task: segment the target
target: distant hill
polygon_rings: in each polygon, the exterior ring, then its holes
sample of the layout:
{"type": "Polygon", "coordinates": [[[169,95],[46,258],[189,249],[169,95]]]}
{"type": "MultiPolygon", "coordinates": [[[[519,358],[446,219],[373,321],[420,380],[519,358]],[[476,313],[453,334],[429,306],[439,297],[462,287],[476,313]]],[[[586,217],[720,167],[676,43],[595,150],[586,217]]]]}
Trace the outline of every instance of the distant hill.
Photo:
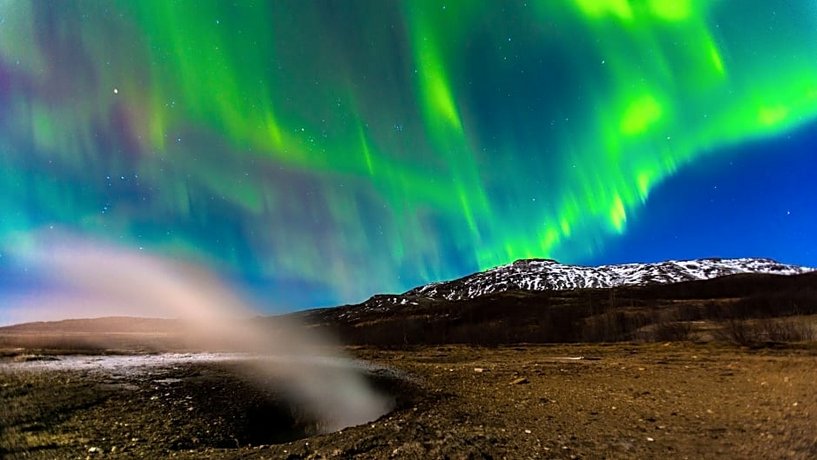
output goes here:
{"type": "Polygon", "coordinates": [[[78,334],[87,333],[172,333],[178,329],[180,323],[176,320],[152,318],[126,317],[102,317],[104,318],[80,319],[70,319],[58,321],[46,321],[26,323],[10,326],[0,327],[0,334],[61,333],[74,333],[78,334]]]}
{"type": "MultiPolygon", "coordinates": [[[[348,343],[380,345],[404,345],[438,343],[462,343],[491,344],[525,342],[605,342],[635,340],[710,340],[731,334],[724,327],[799,329],[799,333],[790,333],[792,341],[816,339],[813,318],[803,318],[817,313],[817,271],[792,275],[777,275],[762,273],[742,273],[709,279],[662,284],[628,285],[600,288],[580,288],[569,290],[540,290],[509,289],[458,300],[449,300],[444,296],[416,295],[427,291],[413,290],[401,296],[376,296],[361,304],[313,311],[304,314],[305,321],[331,330],[348,343]]],[[[758,340],[776,340],[769,331],[744,331],[755,334],[758,340]]]]}

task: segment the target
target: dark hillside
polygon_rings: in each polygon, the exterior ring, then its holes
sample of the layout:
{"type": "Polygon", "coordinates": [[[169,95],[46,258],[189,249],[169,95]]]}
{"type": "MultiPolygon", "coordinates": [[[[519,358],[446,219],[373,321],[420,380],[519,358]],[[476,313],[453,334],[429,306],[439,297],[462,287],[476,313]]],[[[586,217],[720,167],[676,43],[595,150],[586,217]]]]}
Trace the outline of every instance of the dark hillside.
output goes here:
{"type": "Polygon", "coordinates": [[[307,322],[330,329],[348,343],[378,345],[404,345],[458,343],[493,344],[523,342],[532,343],[710,339],[730,321],[791,318],[817,314],[817,272],[791,276],[750,274],[665,285],[539,292],[511,291],[458,301],[414,299],[414,304],[384,306],[376,297],[364,304],[312,311],[302,315],[307,322]]]}

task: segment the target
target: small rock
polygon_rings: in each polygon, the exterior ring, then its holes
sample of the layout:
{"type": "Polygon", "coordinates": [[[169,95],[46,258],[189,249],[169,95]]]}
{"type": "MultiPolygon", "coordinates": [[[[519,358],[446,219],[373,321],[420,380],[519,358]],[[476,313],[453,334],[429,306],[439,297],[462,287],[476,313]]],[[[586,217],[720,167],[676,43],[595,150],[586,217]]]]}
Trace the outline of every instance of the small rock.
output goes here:
{"type": "Polygon", "coordinates": [[[645,439],[649,442],[653,442],[655,441],[654,438],[650,437],[648,437],[645,439]]]}
{"type": "Polygon", "coordinates": [[[509,384],[514,385],[525,384],[529,383],[528,379],[524,377],[521,377],[514,380],[509,384]]]}
{"type": "Polygon", "coordinates": [[[414,441],[402,445],[393,450],[391,454],[391,458],[426,458],[428,455],[427,449],[420,442],[414,441]]]}
{"type": "Polygon", "coordinates": [[[527,429],[526,429],[523,431],[527,434],[531,434],[531,430],[527,429]]]}
{"type": "Polygon", "coordinates": [[[474,370],[475,373],[481,373],[485,372],[485,368],[475,367],[474,370]]]}
{"type": "Polygon", "coordinates": [[[97,447],[91,447],[88,449],[88,453],[94,454],[97,453],[101,453],[101,449],[97,447]]]}

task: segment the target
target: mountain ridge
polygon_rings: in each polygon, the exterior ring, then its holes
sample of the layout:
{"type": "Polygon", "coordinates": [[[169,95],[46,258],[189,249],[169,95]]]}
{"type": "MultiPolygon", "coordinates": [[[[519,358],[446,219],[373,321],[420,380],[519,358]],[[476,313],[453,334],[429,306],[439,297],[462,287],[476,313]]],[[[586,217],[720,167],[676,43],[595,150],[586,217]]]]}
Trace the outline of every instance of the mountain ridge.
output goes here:
{"type": "Polygon", "coordinates": [[[418,301],[431,300],[443,300],[452,301],[473,299],[487,295],[515,290],[528,291],[562,291],[580,289],[603,289],[627,286],[647,286],[709,279],[738,274],[760,274],[793,275],[812,272],[814,268],[781,263],[769,258],[712,258],[669,260],[660,262],[611,264],[592,266],[562,264],[552,259],[523,259],[448,281],[435,282],[416,287],[401,294],[380,294],[373,296],[358,306],[376,310],[401,305],[417,305],[418,301]]]}

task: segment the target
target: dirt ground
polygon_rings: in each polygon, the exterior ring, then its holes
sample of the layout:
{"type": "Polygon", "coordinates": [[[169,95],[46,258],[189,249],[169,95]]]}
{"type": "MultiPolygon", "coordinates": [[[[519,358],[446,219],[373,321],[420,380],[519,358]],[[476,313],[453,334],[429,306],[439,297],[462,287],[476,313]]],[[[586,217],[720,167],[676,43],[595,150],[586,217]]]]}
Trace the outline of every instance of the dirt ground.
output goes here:
{"type": "Polygon", "coordinates": [[[37,370],[12,363],[21,357],[7,357],[0,367],[0,453],[5,458],[278,458],[301,459],[342,458],[491,458],[495,459],[586,458],[817,458],[817,350],[812,347],[750,350],[721,345],[665,344],[570,346],[525,346],[482,348],[460,346],[426,347],[409,350],[349,349],[351,354],[393,369],[372,374],[374,384],[395,396],[396,409],[379,420],[335,433],[308,436],[316,430],[309,416],[280,402],[282,397],[247,380],[229,363],[179,363],[126,377],[85,370],[37,370]]]}

